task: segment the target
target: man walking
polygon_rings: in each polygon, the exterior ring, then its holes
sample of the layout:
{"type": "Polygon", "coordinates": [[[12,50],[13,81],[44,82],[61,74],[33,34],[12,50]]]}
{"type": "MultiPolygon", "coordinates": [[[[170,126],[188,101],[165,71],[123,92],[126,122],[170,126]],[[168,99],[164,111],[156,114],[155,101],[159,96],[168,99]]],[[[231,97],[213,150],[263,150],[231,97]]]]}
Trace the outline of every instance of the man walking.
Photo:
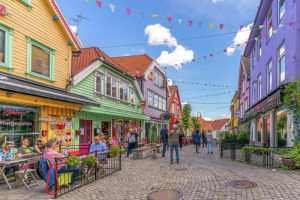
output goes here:
{"type": "Polygon", "coordinates": [[[173,152],[175,148],[176,156],[176,162],[179,163],[179,149],[178,151],[179,145],[179,136],[180,132],[179,123],[177,120],[176,124],[173,125],[173,129],[170,133],[169,137],[170,149],[170,161],[172,165],[173,163],[173,152]]]}
{"type": "Polygon", "coordinates": [[[207,146],[208,154],[212,154],[213,153],[212,149],[213,145],[213,137],[211,132],[208,132],[207,135],[207,146]]]}
{"type": "Polygon", "coordinates": [[[166,150],[168,143],[168,138],[169,140],[167,125],[165,124],[163,128],[162,130],[161,128],[160,134],[160,138],[163,144],[162,157],[165,157],[166,150]]]}

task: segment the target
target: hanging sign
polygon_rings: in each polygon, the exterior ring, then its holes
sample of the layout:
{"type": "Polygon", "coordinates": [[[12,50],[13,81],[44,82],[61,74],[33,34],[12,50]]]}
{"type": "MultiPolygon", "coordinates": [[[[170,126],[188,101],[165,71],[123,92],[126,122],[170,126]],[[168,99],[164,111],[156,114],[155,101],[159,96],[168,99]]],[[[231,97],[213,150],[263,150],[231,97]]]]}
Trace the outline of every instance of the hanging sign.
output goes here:
{"type": "Polygon", "coordinates": [[[0,15],[3,16],[7,16],[8,14],[8,13],[5,7],[1,4],[0,5],[0,15]]]}

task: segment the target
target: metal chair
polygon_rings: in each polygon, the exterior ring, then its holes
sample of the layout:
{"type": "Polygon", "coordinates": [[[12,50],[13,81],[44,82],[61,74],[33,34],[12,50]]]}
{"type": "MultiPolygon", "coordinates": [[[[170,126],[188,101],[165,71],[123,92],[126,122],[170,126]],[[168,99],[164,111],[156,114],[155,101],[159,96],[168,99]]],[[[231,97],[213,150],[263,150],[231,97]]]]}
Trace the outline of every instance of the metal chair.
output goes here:
{"type": "Polygon", "coordinates": [[[15,176],[16,176],[17,183],[23,183],[26,187],[28,191],[31,180],[32,178],[35,182],[35,184],[31,186],[33,186],[40,185],[36,178],[35,177],[36,172],[36,168],[34,169],[28,168],[31,166],[36,166],[40,159],[40,156],[34,156],[36,157],[29,158],[26,165],[24,170],[20,170],[15,172],[15,176]]]}

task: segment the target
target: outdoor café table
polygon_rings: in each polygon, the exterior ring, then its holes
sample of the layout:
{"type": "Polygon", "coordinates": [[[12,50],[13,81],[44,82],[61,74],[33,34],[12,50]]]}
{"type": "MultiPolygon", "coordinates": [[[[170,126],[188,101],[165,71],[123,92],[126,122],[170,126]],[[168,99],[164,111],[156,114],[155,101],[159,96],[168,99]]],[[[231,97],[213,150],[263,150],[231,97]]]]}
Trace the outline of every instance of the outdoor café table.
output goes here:
{"type": "Polygon", "coordinates": [[[10,190],[12,190],[11,186],[5,174],[5,169],[10,166],[13,165],[17,165],[21,163],[27,162],[29,160],[27,159],[13,159],[15,160],[4,161],[0,161],[0,177],[2,177],[5,181],[8,186],[9,186],[10,190]]]}

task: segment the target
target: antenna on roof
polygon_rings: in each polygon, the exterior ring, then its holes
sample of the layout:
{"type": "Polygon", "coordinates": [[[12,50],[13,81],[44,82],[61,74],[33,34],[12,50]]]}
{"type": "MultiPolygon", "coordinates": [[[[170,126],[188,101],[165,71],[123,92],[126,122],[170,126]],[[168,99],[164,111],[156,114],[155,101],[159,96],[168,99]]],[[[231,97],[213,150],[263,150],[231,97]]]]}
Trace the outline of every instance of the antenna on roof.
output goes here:
{"type": "Polygon", "coordinates": [[[75,34],[78,35],[78,27],[80,22],[81,24],[82,20],[89,20],[91,19],[84,17],[81,13],[77,15],[76,14],[76,18],[73,17],[68,19],[72,20],[76,25],[75,26],[71,26],[72,29],[75,34]]]}

